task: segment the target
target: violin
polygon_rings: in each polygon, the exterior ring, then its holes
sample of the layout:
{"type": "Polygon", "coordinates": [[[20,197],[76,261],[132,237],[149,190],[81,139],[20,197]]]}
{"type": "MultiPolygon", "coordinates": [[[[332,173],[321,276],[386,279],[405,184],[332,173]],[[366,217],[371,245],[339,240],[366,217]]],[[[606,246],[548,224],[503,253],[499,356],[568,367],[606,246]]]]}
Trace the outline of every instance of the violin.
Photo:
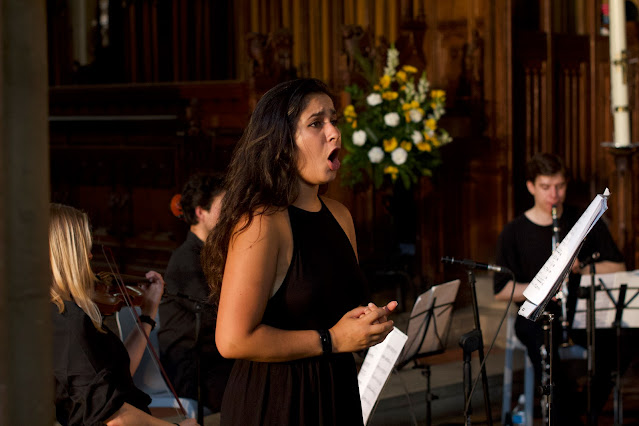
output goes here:
{"type": "Polygon", "coordinates": [[[117,280],[113,273],[107,272],[100,272],[96,274],[95,291],[93,299],[101,313],[106,316],[112,315],[125,306],[140,306],[143,300],[143,292],[137,287],[141,284],[148,283],[148,278],[129,275],[119,275],[117,280]],[[118,279],[124,286],[124,292],[118,284],[118,279]],[[127,305],[127,298],[129,302],[127,305]]]}
{"type": "MultiPolygon", "coordinates": [[[[144,298],[142,291],[137,287],[141,284],[148,284],[149,280],[145,277],[141,277],[129,275],[124,275],[119,273],[112,251],[107,247],[102,246],[102,252],[112,272],[100,272],[96,274],[95,292],[94,301],[103,315],[111,315],[125,306],[140,306],[144,298]]],[[[186,418],[186,412],[160,361],[160,359],[148,335],[139,329],[147,342],[147,348],[174,398],[181,414],[186,418]]],[[[131,313],[139,324],[140,318],[135,309],[131,309],[131,313]]],[[[202,420],[199,424],[203,424],[202,420]]]]}

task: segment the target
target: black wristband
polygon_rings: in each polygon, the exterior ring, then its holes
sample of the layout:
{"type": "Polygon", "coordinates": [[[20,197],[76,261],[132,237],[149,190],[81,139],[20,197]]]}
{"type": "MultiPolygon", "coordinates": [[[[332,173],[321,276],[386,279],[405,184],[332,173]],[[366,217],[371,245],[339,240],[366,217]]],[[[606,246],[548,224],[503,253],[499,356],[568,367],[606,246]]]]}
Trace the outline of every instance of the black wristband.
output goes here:
{"type": "Polygon", "coordinates": [[[140,315],[139,317],[139,321],[142,323],[146,323],[150,325],[151,327],[151,331],[153,331],[156,326],[156,321],[149,316],[147,315],[140,315]]]}
{"type": "Polygon", "coordinates": [[[332,354],[332,342],[331,338],[330,333],[327,329],[321,329],[316,331],[319,333],[323,354],[325,356],[332,354]]]}

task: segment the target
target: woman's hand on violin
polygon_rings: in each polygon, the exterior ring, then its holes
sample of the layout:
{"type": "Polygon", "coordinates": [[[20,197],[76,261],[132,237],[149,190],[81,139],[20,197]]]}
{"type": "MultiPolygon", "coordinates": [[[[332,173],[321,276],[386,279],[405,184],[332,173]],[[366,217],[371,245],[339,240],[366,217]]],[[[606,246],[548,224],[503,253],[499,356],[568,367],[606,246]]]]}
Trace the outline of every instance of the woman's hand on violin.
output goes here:
{"type": "Polygon", "coordinates": [[[392,302],[385,307],[379,308],[372,304],[368,306],[356,308],[346,313],[329,331],[331,335],[333,347],[333,352],[354,352],[362,350],[375,345],[383,341],[393,328],[393,321],[387,319],[387,315],[394,310],[397,304],[392,302]]]}
{"type": "Polygon", "coordinates": [[[155,271],[150,271],[145,274],[145,277],[150,281],[147,283],[141,283],[140,287],[143,293],[143,300],[141,304],[141,308],[142,314],[150,316],[151,318],[155,318],[164,291],[165,283],[161,275],[155,271]]]}

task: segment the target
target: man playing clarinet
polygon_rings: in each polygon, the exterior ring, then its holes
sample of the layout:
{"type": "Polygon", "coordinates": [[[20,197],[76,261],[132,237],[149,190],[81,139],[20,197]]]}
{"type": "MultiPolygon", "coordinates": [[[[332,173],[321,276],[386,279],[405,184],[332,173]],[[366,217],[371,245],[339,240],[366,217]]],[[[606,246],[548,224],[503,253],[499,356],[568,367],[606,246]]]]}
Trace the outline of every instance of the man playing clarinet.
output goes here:
{"type": "MultiPolygon", "coordinates": [[[[567,172],[562,160],[556,156],[545,152],[534,156],[526,165],[526,186],[534,201],[534,205],[505,226],[498,239],[497,264],[505,266],[515,273],[516,282],[512,299],[520,306],[525,300],[524,291],[552,253],[556,245],[570,230],[580,217],[581,211],[571,206],[564,205],[567,188],[567,172]],[[556,220],[553,225],[553,212],[556,220]]],[[[567,289],[560,298],[551,300],[545,310],[554,315],[553,328],[553,359],[560,360],[557,351],[568,331],[563,329],[572,319],[581,274],[589,274],[589,267],[581,264],[597,252],[596,273],[608,273],[626,270],[623,257],[613,240],[604,222],[600,219],[590,232],[572,267],[567,289]]],[[[543,384],[544,361],[541,350],[544,340],[541,322],[534,322],[518,315],[515,322],[515,334],[526,347],[535,371],[536,388],[543,384]]],[[[554,368],[553,410],[561,424],[569,424],[576,416],[576,409],[585,409],[585,399],[576,406],[570,400],[576,383],[564,374],[565,369],[554,368]]],[[[509,300],[513,287],[511,276],[504,274],[496,274],[494,280],[494,293],[497,300],[509,300]]],[[[601,377],[602,384],[596,387],[606,394],[600,397],[599,410],[603,405],[611,388],[610,377],[601,377]]]]}

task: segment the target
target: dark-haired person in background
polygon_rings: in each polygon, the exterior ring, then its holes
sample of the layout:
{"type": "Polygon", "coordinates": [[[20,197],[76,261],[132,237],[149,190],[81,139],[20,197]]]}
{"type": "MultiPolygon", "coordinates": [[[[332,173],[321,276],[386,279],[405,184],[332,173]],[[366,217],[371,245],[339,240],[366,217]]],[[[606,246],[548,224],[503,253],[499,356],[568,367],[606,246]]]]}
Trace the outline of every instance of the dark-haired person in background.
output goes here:
{"type": "MultiPolygon", "coordinates": [[[[497,264],[508,267],[514,274],[517,281],[514,292],[513,301],[520,305],[525,301],[524,291],[552,253],[553,228],[552,205],[556,206],[561,239],[563,239],[580,217],[581,213],[578,209],[564,204],[567,188],[567,172],[562,160],[554,154],[542,153],[534,156],[526,165],[526,185],[535,202],[533,206],[505,226],[499,237],[497,255],[497,264]]],[[[580,281],[579,275],[589,273],[589,267],[581,268],[579,264],[596,252],[601,253],[596,265],[597,273],[624,271],[625,267],[622,255],[615,244],[603,220],[599,220],[587,237],[572,267],[568,303],[568,320],[574,310],[577,289],[580,281]]],[[[542,358],[540,350],[544,340],[541,321],[534,322],[518,315],[515,322],[516,335],[527,348],[529,356],[534,367],[536,384],[541,384],[542,368],[542,358]]],[[[561,321],[561,306],[557,301],[551,301],[545,309],[554,314],[553,329],[553,344],[555,357],[562,338],[561,321]]],[[[508,274],[496,274],[494,280],[494,291],[496,299],[507,301],[510,297],[513,283],[508,274]]],[[[555,368],[557,382],[563,382],[562,369],[555,368]]],[[[564,414],[568,407],[559,407],[564,414]]]]}
{"type": "Polygon", "coordinates": [[[186,240],[171,256],[165,274],[165,278],[168,294],[180,294],[190,298],[171,298],[160,305],[160,328],[158,334],[162,362],[179,396],[197,400],[196,345],[196,309],[199,301],[201,315],[200,342],[200,354],[203,395],[202,400],[204,405],[214,413],[219,411],[224,390],[233,362],[222,357],[217,350],[215,343],[215,327],[216,319],[214,306],[208,304],[209,288],[203,273],[200,260],[200,254],[204,241],[215,226],[220,212],[220,205],[223,197],[222,176],[200,173],[191,176],[183,188],[180,201],[184,220],[190,227],[186,240]]]}

